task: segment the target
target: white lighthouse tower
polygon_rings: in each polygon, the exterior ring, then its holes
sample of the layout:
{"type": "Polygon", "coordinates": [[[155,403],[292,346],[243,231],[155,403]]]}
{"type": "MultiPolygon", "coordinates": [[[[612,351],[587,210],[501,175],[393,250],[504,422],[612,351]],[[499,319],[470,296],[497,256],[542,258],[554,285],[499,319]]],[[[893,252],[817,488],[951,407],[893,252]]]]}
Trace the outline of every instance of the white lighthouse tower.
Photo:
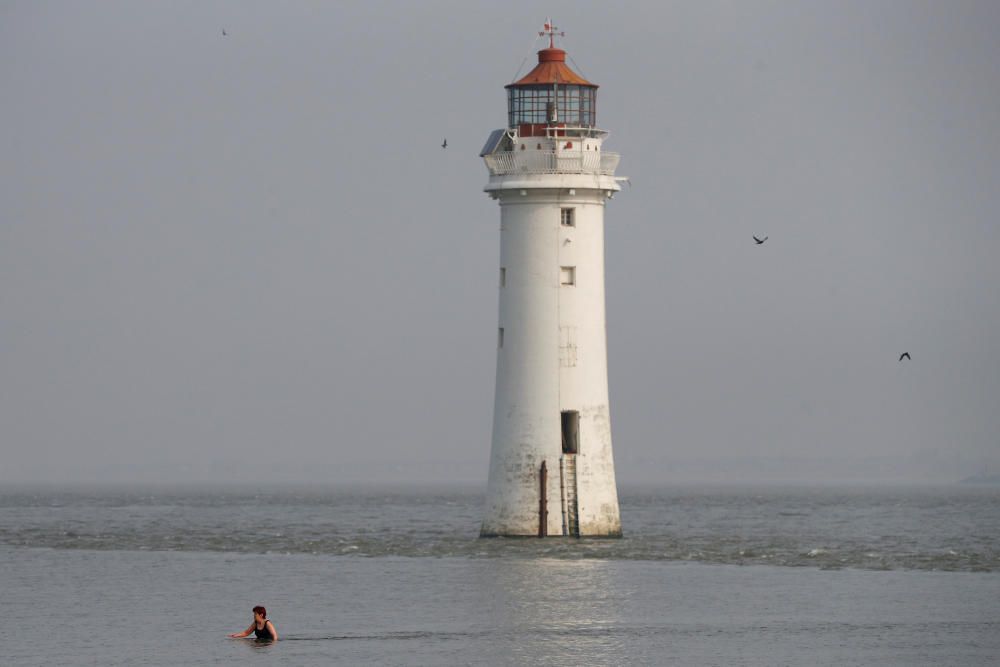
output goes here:
{"type": "Polygon", "coordinates": [[[566,52],[554,45],[555,27],[546,22],[549,47],[538,51],[538,65],[522,79],[507,85],[508,127],[492,132],[481,154],[490,173],[485,191],[501,205],[496,387],[487,501],[481,536],[621,536],[621,524],[613,461],[608,391],[604,272],[604,205],[620,188],[614,173],[620,156],[601,149],[608,132],[596,128],[596,86],[566,66],[566,52]]]}

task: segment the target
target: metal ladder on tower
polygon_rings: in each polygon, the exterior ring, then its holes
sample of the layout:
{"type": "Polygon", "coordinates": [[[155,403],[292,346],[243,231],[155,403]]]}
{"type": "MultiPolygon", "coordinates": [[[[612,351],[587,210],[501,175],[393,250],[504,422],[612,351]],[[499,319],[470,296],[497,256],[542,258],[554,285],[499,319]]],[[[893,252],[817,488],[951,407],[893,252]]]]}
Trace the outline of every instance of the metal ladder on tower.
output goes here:
{"type": "Polygon", "coordinates": [[[566,536],[579,537],[578,503],[577,494],[576,454],[567,454],[562,455],[562,476],[565,520],[564,527],[566,536]]]}

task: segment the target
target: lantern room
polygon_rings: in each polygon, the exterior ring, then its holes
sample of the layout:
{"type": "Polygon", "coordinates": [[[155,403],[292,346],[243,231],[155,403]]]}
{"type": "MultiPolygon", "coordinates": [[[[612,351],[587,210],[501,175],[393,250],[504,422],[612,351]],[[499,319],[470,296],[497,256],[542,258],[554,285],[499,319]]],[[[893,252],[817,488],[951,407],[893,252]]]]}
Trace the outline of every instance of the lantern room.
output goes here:
{"type": "Polygon", "coordinates": [[[506,86],[508,101],[508,127],[519,129],[519,136],[544,136],[546,127],[575,128],[594,128],[596,124],[596,92],[598,87],[577,74],[565,64],[566,54],[564,50],[551,46],[538,52],[538,65],[523,78],[506,86]]]}

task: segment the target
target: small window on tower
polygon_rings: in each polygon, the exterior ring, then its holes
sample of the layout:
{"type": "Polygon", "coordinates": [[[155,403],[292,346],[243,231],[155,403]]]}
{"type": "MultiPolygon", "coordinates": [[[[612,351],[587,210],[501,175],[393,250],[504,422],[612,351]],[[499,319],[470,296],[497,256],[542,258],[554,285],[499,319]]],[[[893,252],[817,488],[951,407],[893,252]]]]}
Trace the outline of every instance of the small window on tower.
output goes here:
{"type": "Polygon", "coordinates": [[[561,208],[561,224],[564,226],[575,227],[575,209],[571,208],[561,208]]]}
{"type": "Polygon", "coordinates": [[[561,285],[575,285],[576,281],[575,267],[570,267],[561,267],[561,274],[560,279],[561,285]]]}
{"type": "Polygon", "coordinates": [[[498,328],[498,349],[502,349],[504,342],[504,328],[498,328]]]}
{"type": "Polygon", "coordinates": [[[500,267],[500,271],[499,284],[500,287],[505,287],[506,270],[505,267],[500,267]]]}

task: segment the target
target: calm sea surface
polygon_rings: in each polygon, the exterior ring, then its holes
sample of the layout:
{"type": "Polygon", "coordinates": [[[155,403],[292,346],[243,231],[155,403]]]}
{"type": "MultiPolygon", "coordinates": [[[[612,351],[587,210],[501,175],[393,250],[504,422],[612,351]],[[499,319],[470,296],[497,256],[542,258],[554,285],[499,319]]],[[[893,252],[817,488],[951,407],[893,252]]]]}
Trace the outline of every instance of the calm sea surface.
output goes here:
{"type": "Polygon", "coordinates": [[[0,589],[6,638],[0,647],[2,665],[387,664],[684,665],[994,665],[1000,655],[1000,488],[622,488],[623,540],[477,539],[483,491],[301,488],[225,489],[73,489],[0,487],[0,589]],[[265,604],[283,639],[274,645],[224,637],[248,626],[252,605],[265,604]]]}

